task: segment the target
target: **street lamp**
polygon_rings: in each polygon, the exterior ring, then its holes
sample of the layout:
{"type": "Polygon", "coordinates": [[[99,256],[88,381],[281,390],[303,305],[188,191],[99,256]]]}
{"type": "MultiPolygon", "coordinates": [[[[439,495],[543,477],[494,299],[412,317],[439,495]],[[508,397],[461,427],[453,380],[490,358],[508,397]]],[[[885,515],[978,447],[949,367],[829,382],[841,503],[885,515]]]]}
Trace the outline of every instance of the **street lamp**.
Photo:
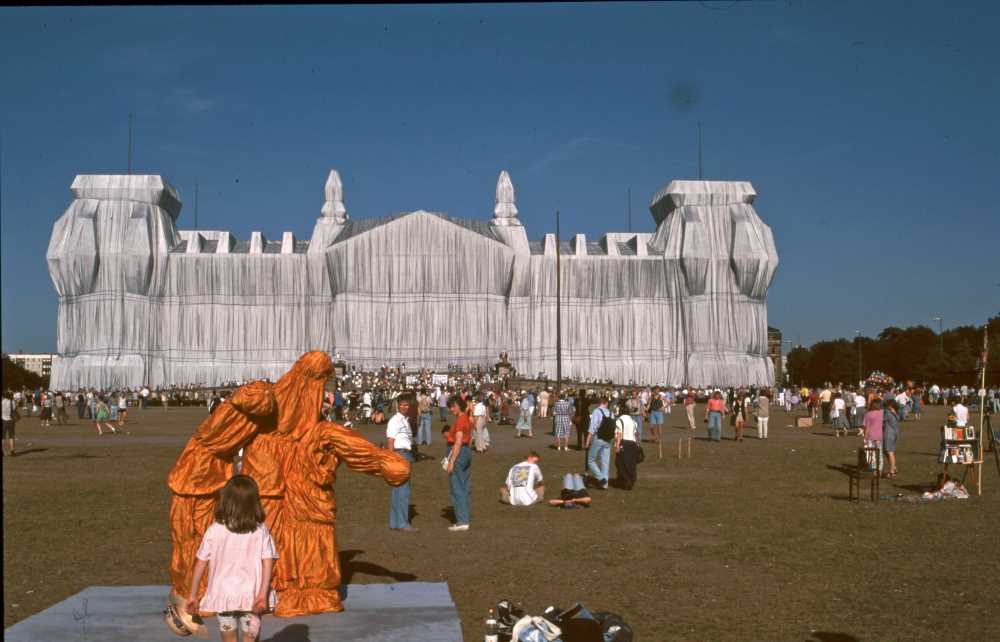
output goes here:
{"type": "MultiPolygon", "coordinates": [[[[787,368],[788,367],[783,367],[782,372],[784,380],[783,383],[787,386],[790,380],[789,374],[787,368]]],[[[788,344],[788,353],[785,354],[785,360],[787,364],[787,355],[790,354],[793,343],[791,339],[783,340],[782,344],[788,344]]]]}
{"type": "Polygon", "coordinates": [[[858,353],[857,378],[858,384],[860,385],[862,378],[862,351],[860,338],[861,332],[855,329],[855,341],[857,345],[858,353]]]}
{"type": "Polygon", "coordinates": [[[938,322],[939,330],[939,351],[943,356],[943,318],[940,316],[935,316],[930,320],[938,322]]]}

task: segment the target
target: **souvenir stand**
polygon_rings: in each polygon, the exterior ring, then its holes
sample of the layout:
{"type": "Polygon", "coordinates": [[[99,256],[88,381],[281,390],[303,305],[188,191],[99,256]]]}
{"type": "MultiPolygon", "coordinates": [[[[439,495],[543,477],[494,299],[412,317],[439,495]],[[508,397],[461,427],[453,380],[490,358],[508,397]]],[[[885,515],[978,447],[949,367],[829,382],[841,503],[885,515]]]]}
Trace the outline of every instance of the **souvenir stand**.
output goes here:
{"type": "Polygon", "coordinates": [[[976,494],[982,496],[982,466],[984,459],[984,439],[990,437],[992,446],[992,434],[984,435],[986,376],[988,348],[988,324],[983,330],[983,346],[979,361],[980,379],[979,402],[979,424],[978,429],[970,424],[963,427],[956,427],[953,416],[949,416],[948,424],[942,427],[942,436],[939,462],[943,464],[946,473],[950,464],[957,464],[964,467],[962,478],[963,485],[970,470],[976,487],[976,494]]]}

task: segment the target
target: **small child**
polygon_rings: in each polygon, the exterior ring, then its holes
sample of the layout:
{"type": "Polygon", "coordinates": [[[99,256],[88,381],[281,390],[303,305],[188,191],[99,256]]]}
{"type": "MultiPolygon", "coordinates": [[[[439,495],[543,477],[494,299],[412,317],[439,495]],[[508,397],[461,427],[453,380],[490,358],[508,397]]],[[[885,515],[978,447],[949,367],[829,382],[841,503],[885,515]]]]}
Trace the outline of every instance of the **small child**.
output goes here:
{"type": "Polygon", "coordinates": [[[188,613],[217,614],[222,642],[236,642],[239,631],[244,642],[256,642],[260,632],[260,614],[273,609],[277,600],[270,584],[274,560],[278,558],[272,538],[265,524],[257,483],[247,475],[234,475],[222,489],[214,515],[215,522],[206,531],[198,551],[187,606],[188,613]],[[206,567],[209,571],[206,592],[199,604],[197,592],[206,567]]]}

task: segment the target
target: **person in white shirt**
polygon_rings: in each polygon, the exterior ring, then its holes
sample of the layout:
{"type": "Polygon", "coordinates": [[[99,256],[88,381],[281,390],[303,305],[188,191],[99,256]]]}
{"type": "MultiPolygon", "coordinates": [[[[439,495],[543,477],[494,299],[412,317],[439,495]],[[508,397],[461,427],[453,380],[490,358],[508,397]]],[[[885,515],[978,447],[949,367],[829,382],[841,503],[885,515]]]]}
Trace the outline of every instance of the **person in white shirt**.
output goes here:
{"type": "Polygon", "coordinates": [[[544,500],[544,489],[542,472],[537,464],[541,457],[536,452],[531,451],[525,460],[513,466],[509,471],[504,486],[500,487],[500,498],[502,502],[514,506],[528,506],[544,500]]]}
{"type": "MultiPolygon", "coordinates": [[[[408,418],[410,407],[414,400],[407,394],[397,399],[397,412],[388,422],[386,431],[387,447],[390,451],[394,451],[402,456],[409,462],[413,463],[412,448],[412,431],[408,418]]],[[[409,523],[409,509],[411,493],[410,479],[404,483],[395,487],[391,490],[389,523],[390,529],[408,532],[412,532],[418,530],[409,523]]]]}
{"type": "Polygon", "coordinates": [[[835,436],[840,437],[842,432],[845,436],[849,428],[846,417],[846,404],[840,393],[834,393],[830,408],[830,419],[835,431],[835,436]]]}
{"type": "Polygon", "coordinates": [[[369,422],[372,416],[373,408],[373,398],[371,392],[367,390],[365,390],[362,396],[362,411],[365,424],[369,422]]]}
{"type": "Polygon", "coordinates": [[[962,404],[961,400],[956,400],[953,406],[952,411],[956,419],[956,427],[966,427],[968,423],[969,409],[962,404]]]}
{"type": "Polygon", "coordinates": [[[640,455],[640,448],[637,442],[638,438],[636,421],[624,410],[616,420],[614,449],[615,457],[616,477],[614,483],[616,487],[626,490],[631,490],[637,480],[637,467],[640,455]]]}
{"type": "Polygon", "coordinates": [[[909,414],[910,408],[910,399],[906,391],[904,389],[894,398],[899,407],[900,415],[900,421],[906,420],[909,414]]]}
{"type": "Polygon", "coordinates": [[[9,452],[10,457],[16,456],[15,429],[17,417],[16,405],[9,391],[4,391],[2,401],[2,432],[3,448],[5,456],[9,452]]]}
{"type": "Polygon", "coordinates": [[[852,427],[858,430],[859,434],[863,434],[864,416],[866,412],[866,399],[863,391],[854,395],[854,402],[852,427]]]}
{"type": "Polygon", "coordinates": [[[487,427],[488,413],[486,406],[480,398],[476,403],[473,410],[473,420],[474,424],[473,431],[473,442],[475,451],[480,453],[484,452],[490,447],[490,435],[487,427]]]}
{"type": "Polygon", "coordinates": [[[540,418],[544,418],[548,417],[548,413],[550,394],[547,389],[544,389],[539,392],[537,400],[538,406],[538,415],[540,418]]]}
{"type": "Polygon", "coordinates": [[[124,391],[119,394],[117,402],[118,408],[118,426],[120,427],[124,425],[126,421],[126,417],[128,410],[128,400],[125,392],[124,391]]]}

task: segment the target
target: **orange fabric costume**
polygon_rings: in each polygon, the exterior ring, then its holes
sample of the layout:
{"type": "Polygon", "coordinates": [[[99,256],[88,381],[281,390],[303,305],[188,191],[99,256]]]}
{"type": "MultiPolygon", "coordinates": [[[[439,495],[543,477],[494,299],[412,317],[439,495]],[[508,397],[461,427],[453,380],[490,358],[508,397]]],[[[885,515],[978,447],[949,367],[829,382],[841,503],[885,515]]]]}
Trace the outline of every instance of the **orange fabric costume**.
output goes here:
{"type": "Polygon", "coordinates": [[[275,385],[257,382],[242,387],[198,427],[168,477],[168,485],[173,492],[170,516],[173,547],[171,570],[172,591],[185,598],[188,594],[191,571],[201,538],[213,519],[216,493],[233,474],[233,457],[244,448],[242,471],[258,483],[268,526],[279,553],[271,582],[279,597],[275,615],[284,617],[343,610],[339,595],[340,571],[335,539],[335,470],[341,461],[354,470],[382,477],[391,485],[399,485],[409,478],[410,464],[396,453],[376,447],[354,431],[320,419],[323,389],[333,370],[329,357],[320,351],[305,353],[275,385]]]}

